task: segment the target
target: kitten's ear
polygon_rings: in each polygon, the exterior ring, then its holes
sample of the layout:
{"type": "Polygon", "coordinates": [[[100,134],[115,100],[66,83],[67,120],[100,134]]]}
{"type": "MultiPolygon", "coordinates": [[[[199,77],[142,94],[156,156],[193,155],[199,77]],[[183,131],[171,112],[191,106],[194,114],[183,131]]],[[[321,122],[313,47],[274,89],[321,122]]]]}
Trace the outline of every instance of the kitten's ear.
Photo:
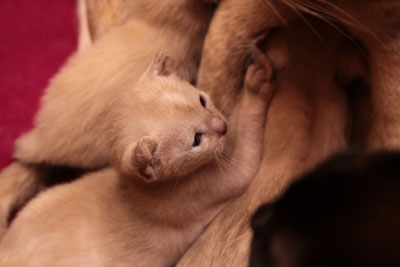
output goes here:
{"type": "Polygon", "coordinates": [[[167,76],[173,73],[176,73],[176,63],[174,59],[170,56],[166,50],[163,50],[158,53],[151,64],[149,69],[152,73],[156,75],[167,76]]]}
{"type": "Polygon", "coordinates": [[[158,151],[158,147],[159,145],[157,141],[153,137],[145,136],[139,140],[134,150],[133,157],[134,163],[139,175],[147,182],[152,182],[157,180],[158,178],[156,174],[159,167],[160,167],[161,163],[158,151]]]}

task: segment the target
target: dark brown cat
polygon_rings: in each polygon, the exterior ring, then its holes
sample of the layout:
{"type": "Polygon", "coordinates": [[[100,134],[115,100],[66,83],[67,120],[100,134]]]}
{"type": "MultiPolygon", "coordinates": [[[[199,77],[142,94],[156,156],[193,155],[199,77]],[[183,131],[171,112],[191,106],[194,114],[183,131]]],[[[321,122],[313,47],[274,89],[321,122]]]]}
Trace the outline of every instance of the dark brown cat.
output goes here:
{"type": "Polygon", "coordinates": [[[400,154],[396,152],[381,152],[372,154],[348,153],[335,156],[303,176],[288,189],[277,201],[263,206],[257,211],[252,220],[252,225],[254,232],[250,261],[250,267],[299,267],[340,266],[391,267],[400,266],[400,154]]]}

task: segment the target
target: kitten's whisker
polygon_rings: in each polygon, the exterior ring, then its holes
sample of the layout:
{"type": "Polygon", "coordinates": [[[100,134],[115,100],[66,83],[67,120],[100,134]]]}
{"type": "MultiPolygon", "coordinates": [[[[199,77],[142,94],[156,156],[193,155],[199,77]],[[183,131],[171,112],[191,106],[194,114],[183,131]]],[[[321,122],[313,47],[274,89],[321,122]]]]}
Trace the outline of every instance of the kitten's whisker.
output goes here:
{"type": "Polygon", "coordinates": [[[215,157],[216,163],[217,166],[220,172],[222,173],[224,172],[223,168],[224,170],[224,167],[221,162],[219,158],[217,157],[215,157]]]}
{"type": "Polygon", "coordinates": [[[222,153],[222,156],[225,161],[233,164],[241,164],[241,161],[238,160],[233,158],[229,158],[226,154],[222,153]]]}
{"type": "Polygon", "coordinates": [[[216,153],[215,152],[214,157],[216,161],[217,166],[221,173],[222,173],[226,170],[228,166],[227,165],[219,156],[220,155],[216,153]]]}
{"type": "MultiPolygon", "coordinates": [[[[232,164],[235,164],[235,161],[231,159],[224,154],[222,153],[223,154],[219,154],[219,157],[222,163],[226,169],[229,169],[232,164]]],[[[238,161],[237,161],[238,163],[240,162],[238,161]]]]}

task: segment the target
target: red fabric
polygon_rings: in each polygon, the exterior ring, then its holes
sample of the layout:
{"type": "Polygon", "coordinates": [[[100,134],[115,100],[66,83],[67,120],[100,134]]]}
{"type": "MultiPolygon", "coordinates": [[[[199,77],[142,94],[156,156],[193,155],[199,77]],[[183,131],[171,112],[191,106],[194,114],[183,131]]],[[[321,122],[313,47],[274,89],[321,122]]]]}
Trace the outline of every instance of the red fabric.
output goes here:
{"type": "Polygon", "coordinates": [[[39,100],[51,77],[55,74],[65,61],[68,56],[76,49],[78,22],[76,14],[76,0],[0,0],[0,170],[12,162],[12,146],[15,139],[24,132],[32,127],[33,118],[39,107],[39,100]]]}

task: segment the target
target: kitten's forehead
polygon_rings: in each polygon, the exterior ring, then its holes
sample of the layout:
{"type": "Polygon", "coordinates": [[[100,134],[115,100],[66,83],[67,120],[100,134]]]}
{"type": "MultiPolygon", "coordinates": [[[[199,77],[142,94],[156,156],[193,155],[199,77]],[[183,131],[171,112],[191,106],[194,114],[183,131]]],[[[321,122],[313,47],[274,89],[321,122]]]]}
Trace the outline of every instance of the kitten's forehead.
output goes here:
{"type": "Polygon", "coordinates": [[[190,103],[192,103],[192,94],[188,94],[184,92],[180,91],[177,91],[172,90],[168,91],[164,91],[162,95],[161,96],[162,100],[168,101],[166,102],[169,103],[180,106],[184,106],[190,103]]]}

